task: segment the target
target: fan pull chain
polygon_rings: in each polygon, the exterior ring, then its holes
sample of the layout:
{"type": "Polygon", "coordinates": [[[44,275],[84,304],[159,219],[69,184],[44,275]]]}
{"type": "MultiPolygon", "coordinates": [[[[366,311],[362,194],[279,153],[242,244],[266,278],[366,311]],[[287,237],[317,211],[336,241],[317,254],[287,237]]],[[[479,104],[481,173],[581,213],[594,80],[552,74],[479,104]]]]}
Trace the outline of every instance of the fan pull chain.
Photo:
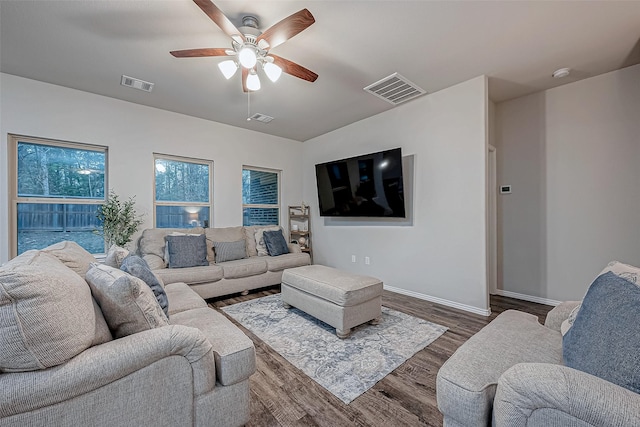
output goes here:
{"type": "Polygon", "coordinates": [[[250,106],[250,95],[251,91],[247,91],[248,101],[247,121],[251,121],[250,106]]]}

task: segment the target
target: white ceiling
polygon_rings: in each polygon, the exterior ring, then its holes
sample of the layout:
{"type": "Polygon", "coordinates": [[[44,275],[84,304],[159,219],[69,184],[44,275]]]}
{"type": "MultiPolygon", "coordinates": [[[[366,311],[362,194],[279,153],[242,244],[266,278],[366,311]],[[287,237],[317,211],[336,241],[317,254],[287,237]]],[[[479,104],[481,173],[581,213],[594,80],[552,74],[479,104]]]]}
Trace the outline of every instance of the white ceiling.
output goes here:
{"type": "Polygon", "coordinates": [[[297,140],[301,142],[394,107],[364,91],[364,87],[397,71],[428,92],[434,92],[483,74],[489,76],[490,97],[497,102],[640,63],[640,1],[493,1],[391,1],[369,0],[347,1],[214,1],[217,6],[239,27],[242,15],[257,15],[261,31],[305,7],[315,16],[316,23],[275,49],[273,53],[301,64],[320,75],[314,84],[284,74],[276,84],[262,78],[262,90],[251,94],[251,114],[259,112],[276,118],[269,125],[246,120],[248,108],[247,95],[242,92],[239,72],[227,82],[215,66],[222,58],[173,58],[168,51],[204,47],[230,47],[230,40],[191,0],[147,1],[134,0],[36,1],[0,0],[0,71],[12,74],[297,140]],[[152,93],[147,93],[119,86],[122,73],[155,83],[152,93]],[[574,69],[570,77],[553,80],[551,73],[562,66],[574,69]]]}

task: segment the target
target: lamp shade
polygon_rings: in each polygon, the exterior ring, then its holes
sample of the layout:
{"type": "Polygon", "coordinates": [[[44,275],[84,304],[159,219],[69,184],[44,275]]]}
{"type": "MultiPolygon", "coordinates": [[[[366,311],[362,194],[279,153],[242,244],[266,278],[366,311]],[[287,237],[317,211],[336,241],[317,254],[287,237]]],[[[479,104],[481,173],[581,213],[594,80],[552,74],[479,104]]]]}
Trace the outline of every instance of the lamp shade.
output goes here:
{"type": "Polygon", "coordinates": [[[239,53],[239,61],[243,67],[251,69],[256,65],[257,61],[257,56],[254,47],[250,46],[244,46],[239,53]]]}
{"type": "Polygon", "coordinates": [[[248,90],[254,91],[258,91],[261,87],[260,81],[258,75],[254,73],[256,72],[252,72],[247,76],[246,85],[248,90]]]}
{"type": "Polygon", "coordinates": [[[266,75],[272,82],[276,82],[280,77],[282,73],[282,69],[278,66],[270,62],[266,62],[263,67],[266,75]]]}
{"type": "Polygon", "coordinates": [[[220,70],[226,79],[230,79],[235,73],[238,67],[235,61],[231,60],[225,60],[227,61],[219,62],[218,66],[220,70]]]}

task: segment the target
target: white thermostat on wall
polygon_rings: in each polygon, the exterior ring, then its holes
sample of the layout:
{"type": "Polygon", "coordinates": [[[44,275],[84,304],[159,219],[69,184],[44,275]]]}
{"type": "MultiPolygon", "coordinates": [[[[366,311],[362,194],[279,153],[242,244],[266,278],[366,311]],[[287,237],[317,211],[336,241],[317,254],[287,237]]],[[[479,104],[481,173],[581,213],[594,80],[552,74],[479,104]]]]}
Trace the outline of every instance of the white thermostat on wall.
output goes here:
{"type": "Polygon", "coordinates": [[[501,185],[500,188],[500,194],[511,194],[512,190],[511,185],[501,185]]]}

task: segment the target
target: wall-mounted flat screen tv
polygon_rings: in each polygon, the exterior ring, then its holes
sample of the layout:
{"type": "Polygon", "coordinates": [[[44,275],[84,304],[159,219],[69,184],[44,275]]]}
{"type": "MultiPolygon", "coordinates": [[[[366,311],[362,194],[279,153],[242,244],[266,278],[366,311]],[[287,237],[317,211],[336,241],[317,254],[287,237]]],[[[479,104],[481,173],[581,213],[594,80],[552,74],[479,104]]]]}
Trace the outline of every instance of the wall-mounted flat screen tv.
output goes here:
{"type": "Polygon", "coordinates": [[[400,148],[396,148],[369,154],[323,163],[316,165],[316,177],[319,201],[320,215],[330,217],[405,217],[405,206],[403,182],[402,155],[400,148]]]}

